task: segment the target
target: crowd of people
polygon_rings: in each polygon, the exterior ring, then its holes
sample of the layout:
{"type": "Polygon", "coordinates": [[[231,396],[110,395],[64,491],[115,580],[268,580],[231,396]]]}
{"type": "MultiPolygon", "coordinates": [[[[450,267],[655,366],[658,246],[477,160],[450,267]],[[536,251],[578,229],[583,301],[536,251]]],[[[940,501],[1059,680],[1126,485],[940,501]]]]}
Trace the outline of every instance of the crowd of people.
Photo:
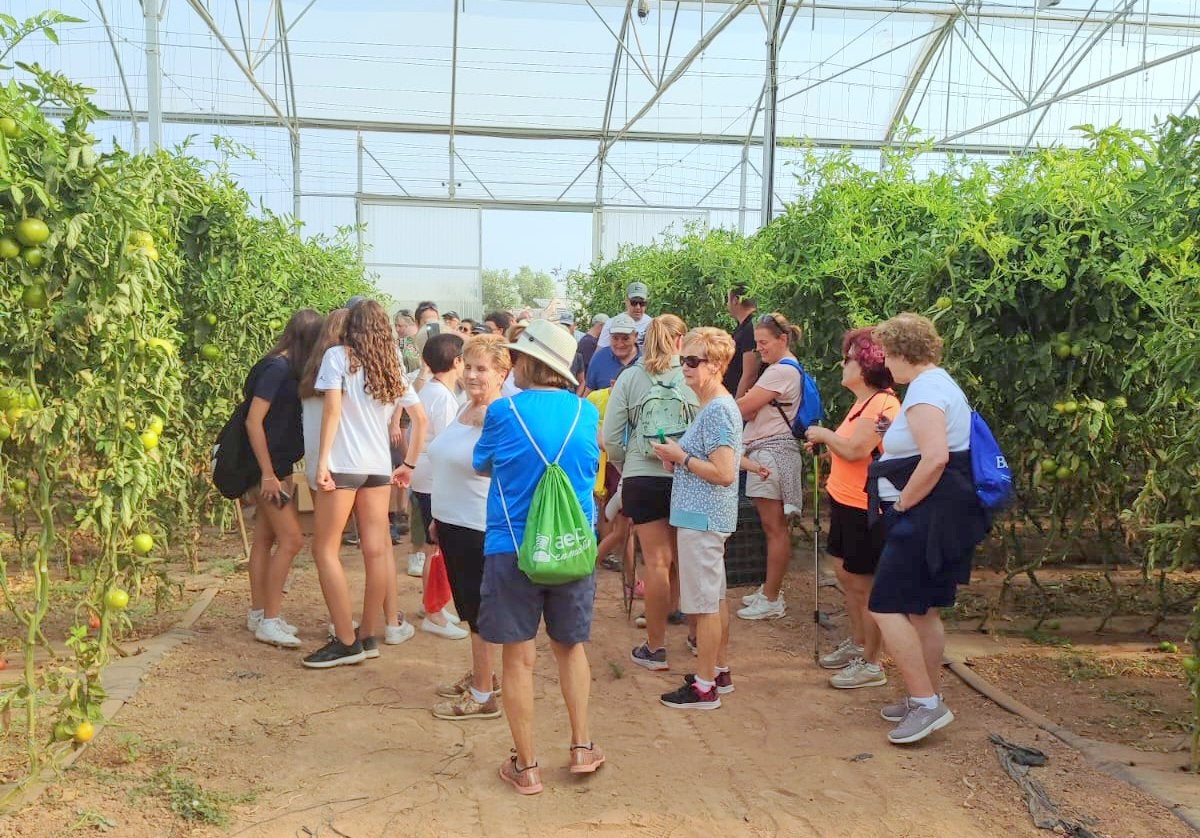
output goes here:
{"type": "Polygon", "coordinates": [[[307,309],[293,315],[278,343],[246,377],[247,437],[263,477],[245,500],[259,505],[249,566],[251,600],[247,626],[261,642],[296,649],[302,642],[281,612],[287,573],[305,543],[294,498],[296,479],[306,480],[314,498],[312,554],[330,620],[327,641],[301,659],[305,667],[320,669],[358,663],[414,636],[416,629],[400,610],[395,545],[410,537],[406,573],[423,579],[420,630],[447,640],[471,639],[466,674],[448,673],[431,711],[439,720],[507,719],[515,746],[498,775],[522,795],[543,790],[533,735],[535,638],[544,621],[572,731],[566,763],[572,773],[592,773],[606,762],[589,729],[590,668],[585,649],[592,627],[597,565],[623,572],[627,596],[642,598],[644,639],[629,652],[632,663],[651,671],[669,670],[667,625],[686,623],[694,667],[658,700],[673,709],[716,709],[734,688],[729,649],[731,617],[726,588],[725,543],[737,527],[740,496],[752,502],[765,537],[764,584],[743,598],[735,616],[749,622],[785,616],[784,582],[792,555],[790,519],[803,509],[805,463],[827,460],[828,546],[846,602],[850,635],[819,660],[835,689],[885,686],[885,653],[905,685],[905,697],[880,709],[895,744],[916,742],[954,720],[938,689],[944,642],[939,610],[952,605],[988,523],[971,489],[970,404],[940,364],[942,343],[931,320],[905,312],[874,327],[847,330],[840,348],[841,383],[854,402],[837,427],[795,428],[804,395],[802,368],[793,353],[802,332],[780,312],[760,313],[744,285],[729,289],[727,303],[734,330],[686,323],[673,313],[648,314],[649,289],[636,281],[626,288],[625,310],[610,317],[597,313],[582,332],[569,312],[553,320],[493,311],[477,322],[425,302],[390,316],[376,300],[356,298],[326,316],[307,309]],[[544,525],[551,476],[593,531],[547,538],[544,525]],[[548,582],[528,562],[549,561],[551,540],[561,540],[587,561],[582,572],[548,582]],[[365,573],[357,621],[340,553],[344,543],[359,546],[365,573]]]}

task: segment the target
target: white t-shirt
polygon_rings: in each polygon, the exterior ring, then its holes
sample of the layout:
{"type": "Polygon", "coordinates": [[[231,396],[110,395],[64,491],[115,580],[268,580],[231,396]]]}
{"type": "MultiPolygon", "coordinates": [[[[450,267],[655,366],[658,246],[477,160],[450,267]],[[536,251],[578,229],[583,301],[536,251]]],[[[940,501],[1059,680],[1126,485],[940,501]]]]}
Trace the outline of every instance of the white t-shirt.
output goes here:
{"type": "MultiPolygon", "coordinates": [[[[918,404],[930,404],[945,413],[948,449],[951,453],[968,450],[970,445],[971,411],[966,396],[945,370],[936,367],[920,374],[909,384],[899,412],[883,438],[884,452],[880,460],[897,459],[919,455],[920,451],[911,430],[907,417],[908,408],[918,404]]],[[[880,500],[895,502],[901,494],[888,479],[879,479],[880,500]]]]}
{"type": "Polygon", "coordinates": [[[318,396],[301,399],[302,411],[302,424],[305,452],[304,458],[306,475],[310,488],[316,489],[316,474],[319,451],[319,442],[320,428],[323,411],[323,397],[318,396]]]}
{"type": "Polygon", "coordinates": [[[427,448],[432,475],[432,516],[438,521],[482,532],[486,530],[486,506],[491,479],[475,472],[472,462],[474,449],[482,434],[482,428],[464,424],[456,419],[427,448]]]}
{"type": "MultiPolygon", "coordinates": [[[[635,320],[634,322],[637,335],[637,342],[639,346],[643,345],[646,332],[653,318],[644,313],[640,320],[635,320]]],[[[597,349],[607,347],[611,345],[611,336],[609,328],[611,319],[604,324],[600,337],[598,340],[597,349]]]]}
{"type": "MultiPolygon", "coordinates": [[[[419,398],[427,416],[428,422],[424,443],[426,451],[431,443],[448,427],[460,410],[460,404],[455,394],[440,381],[432,379],[422,389],[419,398]]],[[[427,453],[423,451],[417,458],[412,476],[411,487],[413,491],[428,494],[433,492],[433,477],[427,453]]]]}
{"type": "MultiPolygon", "coordinates": [[[[390,475],[392,471],[388,427],[395,409],[416,406],[420,400],[411,387],[394,403],[380,402],[365,391],[365,373],[362,367],[350,374],[345,346],[330,347],[324,354],[314,387],[321,393],[340,389],[343,393],[341,417],[329,458],[329,471],[349,474],[390,475]]],[[[317,424],[318,446],[320,422],[318,417],[317,424]]]]}

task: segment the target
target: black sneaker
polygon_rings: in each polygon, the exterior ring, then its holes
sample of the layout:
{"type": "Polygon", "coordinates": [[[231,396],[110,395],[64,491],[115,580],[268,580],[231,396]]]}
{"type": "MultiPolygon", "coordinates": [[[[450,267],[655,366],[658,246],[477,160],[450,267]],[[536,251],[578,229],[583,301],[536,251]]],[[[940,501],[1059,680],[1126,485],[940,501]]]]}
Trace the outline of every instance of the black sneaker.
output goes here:
{"type": "Polygon", "coordinates": [[[380,657],[380,653],[378,647],[378,638],[374,636],[360,637],[358,641],[361,645],[366,659],[376,659],[380,657]]]}
{"type": "MultiPolygon", "coordinates": [[[[716,673],[715,686],[718,693],[722,695],[732,693],[735,689],[732,680],[730,671],[716,673]]],[[[694,683],[695,679],[695,674],[688,674],[684,676],[685,682],[690,685],[694,683]]]]}
{"type": "Polygon", "coordinates": [[[669,613],[667,617],[668,623],[672,625],[684,625],[687,621],[687,616],[681,611],[674,611],[669,613]]]}
{"type": "Polygon", "coordinates": [[[366,656],[362,643],[357,640],[351,645],[347,645],[335,638],[315,652],[305,657],[301,662],[305,667],[319,669],[330,668],[342,665],[355,664],[364,660],[366,656]]]}
{"type": "Polygon", "coordinates": [[[650,651],[648,644],[644,643],[631,651],[631,661],[652,671],[661,671],[669,669],[665,647],[650,651]]]}
{"type": "Polygon", "coordinates": [[[664,705],[676,709],[696,709],[707,710],[718,709],[721,705],[720,697],[715,686],[706,693],[700,693],[694,683],[686,683],[675,691],[662,694],[659,701],[664,705]]]}

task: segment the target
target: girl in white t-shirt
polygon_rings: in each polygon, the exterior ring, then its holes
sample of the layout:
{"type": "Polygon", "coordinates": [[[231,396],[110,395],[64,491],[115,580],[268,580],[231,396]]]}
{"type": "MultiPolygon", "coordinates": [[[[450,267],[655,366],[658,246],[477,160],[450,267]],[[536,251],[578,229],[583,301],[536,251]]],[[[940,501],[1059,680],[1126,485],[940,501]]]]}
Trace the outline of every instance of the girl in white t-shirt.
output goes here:
{"type": "Polygon", "coordinates": [[[388,598],[388,574],[396,575],[387,516],[392,482],[408,485],[415,460],[424,446],[425,414],[405,378],[386,312],[376,301],[368,300],[355,304],[347,314],[340,345],[330,346],[325,352],[312,386],[315,394],[323,394],[315,466],[309,465],[319,498],[315,504],[313,555],[335,635],[325,646],[303,659],[305,667],[328,668],[378,656],[376,633],[388,598]],[[338,555],[342,533],[352,511],[356,518],[365,568],[364,600],[361,629],[355,634],[347,582],[338,555]],[[392,471],[390,445],[400,437],[401,410],[409,414],[413,431],[405,462],[392,471]]]}

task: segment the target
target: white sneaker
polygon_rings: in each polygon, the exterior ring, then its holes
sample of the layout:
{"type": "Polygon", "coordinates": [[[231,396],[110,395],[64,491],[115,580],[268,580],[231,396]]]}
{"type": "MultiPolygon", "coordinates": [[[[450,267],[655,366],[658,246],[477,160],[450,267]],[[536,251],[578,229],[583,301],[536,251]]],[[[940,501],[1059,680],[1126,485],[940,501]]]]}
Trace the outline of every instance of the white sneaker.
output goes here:
{"type": "Polygon", "coordinates": [[[426,556],[424,552],[417,552],[409,555],[407,566],[407,576],[420,578],[423,573],[424,564],[426,560],[426,556]]]}
{"type": "Polygon", "coordinates": [[[286,648],[298,648],[301,644],[300,640],[293,634],[285,631],[279,618],[263,618],[260,622],[255,634],[255,639],[261,642],[286,648]]]}
{"type": "Polygon", "coordinates": [[[249,632],[256,632],[264,616],[264,609],[250,609],[247,613],[247,618],[246,625],[249,632]]]}
{"type": "Polygon", "coordinates": [[[441,613],[448,623],[455,625],[459,625],[461,621],[457,615],[448,610],[448,606],[443,608],[441,613]]]}
{"type": "Polygon", "coordinates": [[[831,669],[842,669],[864,654],[863,647],[856,645],[852,638],[845,638],[833,651],[819,658],[819,664],[822,668],[831,669]]]}
{"type": "Polygon", "coordinates": [[[458,640],[468,638],[469,632],[456,625],[450,624],[443,626],[436,624],[428,618],[424,618],[421,624],[421,630],[446,639],[458,640]]]}
{"type": "Polygon", "coordinates": [[[776,601],[768,600],[764,597],[739,610],[736,615],[743,620],[761,620],[782,618],[786,613],[786,607],[782,593],[776,601]]]}
{"type": "Polygon", "coordinates": [[[742,602],[745,607],[751,605],[758,600],[764,598],[763,587],[761,584],[755,591],[742,597],[742,602]]]}
{"type": "Polygon", "coordinates": [[[385,632],[384,643],[388,645],[398,645],[412,638],[415,634],[415,629],[411,624],[406,621],[402,621],[398,626],[385,626],[385,632]]]}
{"type": "Polygon", "coordinates": [[[860,657],[851,662],[848,666],[830,678],[830,686],[839,689],[852,689],[887,685],[887,675],[880,666],[867,663],[860,657]]]}

